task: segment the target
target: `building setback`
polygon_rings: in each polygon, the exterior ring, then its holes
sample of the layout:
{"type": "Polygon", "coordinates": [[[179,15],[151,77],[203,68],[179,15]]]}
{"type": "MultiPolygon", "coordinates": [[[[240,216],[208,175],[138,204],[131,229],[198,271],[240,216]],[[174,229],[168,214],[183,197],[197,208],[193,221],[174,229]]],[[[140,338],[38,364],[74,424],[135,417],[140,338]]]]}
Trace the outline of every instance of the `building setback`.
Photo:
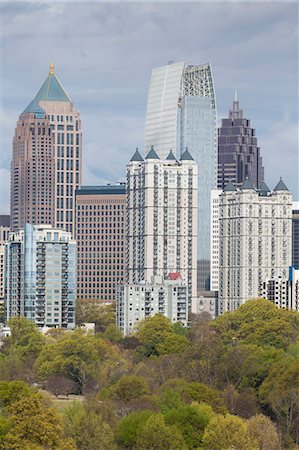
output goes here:
{"type": "Polygon", "coordinates": [[[254,187],[259,188],[264,179],[264,168],[262,163],[262,159],[260,155],[260,149],[257,144],[257,139],[255,135],[255,129],[252,128],[249,120],[243,117],[243,112],[239,106],[239,101],[235,95],[232,109],[229,113],[229,118],[222,119],[222,124],[218,131],[218,188],[222,189],[231,181],[236,187],[240,187],[247,177],[254,187]]]}
{"type": "Polygon", "coordinates": [[[5,309],[6,321],[13,317],[22,316],[33,321],[40,327],[52,327],[75,328],[76,278],[76,244],[69,233],[62,230],[53,228],[49,225],[42,225],[34,226],[27,223],[23,229],[10,233],[9,239],[5,244],[5,309]]]}
{"type": "Polygon", "coordinates": [[[266,280],[278,277],[287,278],[291,259],[292,233],[292,196],[281,179],[272,193],[264,182],[258,191],[253,186],[247,178],[239,190],[231,183],[226,186],[219,198],[219,314],[229,311],[234,311],[248,300],[262,295],[262,283],[266,280]]]}
{"type": "Polygon", "coordinates": [[[125,284],[118,287],[117,294],[116,322],[118,327],[123,331],[124,335],[128,335],[136,329],[136,325],[141,321],[156,314],[162,314],[169,318],[173,323],[180,322],[187,327],[188,317],[187,294],[187,286],[183,283],[179,274],[175,273],[170,275],[165,279],[161,276],[153,276],[150,283],[142,282],[135,284],[125,284]]]}
{"type": "Polygon", "coordinates": [[[213,77],[210,63],[193,66],[184,62],[170,63],[165,66],[153,69],[150,81],[147,104],[145,130],[145,153],[153,146],[161,159],[165,159],[171,148],[178,160],[187,147],[198,166],[198,247],[197,251],[198,291],[209,291],[210,285],[210,193],[217,186],[217,135],[216,102],[213,77]]]}
{"type": "Polygon", "coordinates": [[[54,72],[54,65],[51,63],[48,77],[33,100],[21,115],[17,125],[13,145],[13,157],[11,167],[11,224],[12,230],[16,230],[28,223],[36,224],[47,223],[74,233],[75,214],[75,191],[81,184],[82,144],[82,135],[80,115],[74,108],[73,104],[54,72]]]}
{"type": "Polygon", "coordinates": [[[152,148],[144,160],[137,149],[127,167],[127,179],[126,190],[127,194],[126,217],[126,255],[127,283],[131,285],[144,281],[151,282],[152,276],[157,275],[165,277],[171,272],[179,272],[183,281],[188,286],[188,307],[191,311],[192,300],[197,296],[196,281],[197,218],[197,165],[187,149],[178,162],[171,151],[165,160],[161,160],[153,148],[152,148]]]}
{"type": "Polygon", "coordinates": [[[76,230],[77,252],[77,297],[82,299],[87,298],[106,301],[115,301],[115,289],[117,284],[124,282],[125,221],[125,184],[119,185],[93,186],[82,186],[76,193],[76,230]]]}

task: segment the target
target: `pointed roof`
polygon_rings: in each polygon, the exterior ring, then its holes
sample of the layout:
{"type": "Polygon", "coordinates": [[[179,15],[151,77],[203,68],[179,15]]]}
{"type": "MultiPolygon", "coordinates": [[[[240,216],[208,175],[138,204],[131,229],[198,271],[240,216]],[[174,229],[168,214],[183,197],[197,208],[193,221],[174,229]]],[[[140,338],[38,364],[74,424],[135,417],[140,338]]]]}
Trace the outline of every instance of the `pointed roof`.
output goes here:
{"type": "Polygon", "coordinates": [[[23,114],[33,113],[35,116],[35,118],[44,118],[46,117],[46,113],[45,112],[38,104],[34,99],[25,109],[22,113],[23,114]]]}
{"type": "Polygon", "coordinates": [[[260,186],[259,191],[259,192],[263,194],[267,194],[267,193],[271,192],[269,188],[264,181],[263,181],[260,186]]]}
{"type": "Polygon", "coordinates": [[[279,181],[274,189],[274,191],[289,191],[282,179],[282,178],[281,176],[279,181]]]}
{"type": "Polygon", "coordinates": [[[144,158],[147,159],[160,159],[153,147],[152,145],[151,148],[146,157],[144,158]]]}
{"type": "Polygon", "coordinates": [[[253,185],[248,178],[247,176],[241,187],[239,188],[242,190],[254,190],[255,192],[255,189],[253,185]]]}
{"type": "Polygon", "coordinates": [[[36,102],[43,101],[60,101],[71,102],[71,100],[58,79],[55,74],[54,69],[54,64],[51,64],[49,74],[46,80],[38,92],[35,98],[36,102]]]}
{"type": "Polygon", "coordinates": [[[236,188],[231,181],[229,181],[229,183],[224,187],[223,192],[236,191],[238,190],[236,188]]]}
{"type": "Polygon", "coordinates": [[[139,152],[138,148],[136,148],[136,150],[130,161],[133,162],[137,162],[144,161],[140,153],[139,152]]]}
{"type": "Polygon", "coordinates": [[[176,160],[176,159],[172,151],[172,149],[170,149],[170,151],[166,159],[167,160],[177,161],[176,160]]]}
{"type": "Polygon", "coordinates": [[[185,160],[189,160],[193,161],[194,160],[189,151],[187,147],[186,148],[183,154],[182,154],[180,159],[181,161],[185,160]]]}

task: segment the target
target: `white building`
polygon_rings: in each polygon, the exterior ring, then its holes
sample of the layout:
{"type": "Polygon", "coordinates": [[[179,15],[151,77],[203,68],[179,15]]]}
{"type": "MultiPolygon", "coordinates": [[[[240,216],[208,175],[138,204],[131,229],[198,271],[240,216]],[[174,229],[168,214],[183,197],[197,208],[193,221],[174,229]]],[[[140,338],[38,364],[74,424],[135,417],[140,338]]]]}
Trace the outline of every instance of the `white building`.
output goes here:
{"type": "Polygon", "coordinates": [[[277,307],[287,309],[294,310],[299,312],[299,270],[294,269],[294,267],[289,267],[289,279],[284,279],[281,277],[274,278],[263,282],[262,297],[263,297],[273,302],[277,307]]]}
{"type": "Polygon", "coordinates": [[[141,281],[150,282],[154,274],[166,277],[169,272],[179,272],[183,280],[188,285],[188,306],[190,311],[193,298],[197,296],[196,281],[197,234],[197,166],[187,149],[178,162],[171,151],[165,160],[160,160],[154,149],[152,148],[144,160],[137,150],[127,166],[127,185],[126,225],[127,247],[126,257],[127,279],[128,284],[135,284],[141,281]]]}
{"type": "Polygon", "coordinates": [[[6,216],[2,215],[1,217],[0,215],[0,302],[3,302],[4,298],[4,278],[5,258],[5,242],[8,238],[10,230],[10,216],[6,216]]]}
{"type": "Polygon", "coordinates": [[[181,321],[187,327],[188,318],[187,295],[187,287],[182,280],[179,273],[172,273],[166,280],[161,276],[153,276],[150,282],[143,282],[118,286],[117,296],[116,321],[119,328],[123,331],[124,335],[128,335],[136,329],[136,325],[141,321],[147,318],[159,313],[164,315],[174,323],[181,321]]]}
{"type": "Polygon", "coordinates": [[[210,291],[218,291],[219,287],[219,197],[223,190],[211,190],[211,234],[211,242],[210,261],[211,265],[210,274],[211,274],[210,281],[210,291]]]}
{"type": "Polygon", "coordinates": [[[40,327],[52,327],[75,328],[76,274],[76,244],[69,232],[53,228],[49,225],[34,225],[26,224],[24,229],[10,233],[9,238],[5,245],[5,308],[6,320],[16,316],[23,316],[33,321],[40,327]]]}
{"type": "Polygon", "coordinates": [[[165,66],[153,69],[149,87],[145,125],[145,153],[153,146],[161,159],[165,159],[171,148],[178,160],[187,147],[198,165],[198,261],[197,265],[198,275],[198,291],[209,291],[210,285],[210,191],[216,188],[217,182],[217,161],[218,151],[217,138],[216,101],[212,71],[209,63],[194,66],[188,65],[184,62],[175,63],[171,62],[165,66]]]}
{"type": "Polygon", "coordinates": [[[292,196],[281,179],[272,193],[264,182],[257,192],[247,178],[240,189],[236,189],[230,182],[224,189],[219,199],[219,314],[229,311],[234,311],[248,300],[262,295],[262,283],[266,280],[278,277],[287,278],[291,260],[292,238],[292,196]]]}

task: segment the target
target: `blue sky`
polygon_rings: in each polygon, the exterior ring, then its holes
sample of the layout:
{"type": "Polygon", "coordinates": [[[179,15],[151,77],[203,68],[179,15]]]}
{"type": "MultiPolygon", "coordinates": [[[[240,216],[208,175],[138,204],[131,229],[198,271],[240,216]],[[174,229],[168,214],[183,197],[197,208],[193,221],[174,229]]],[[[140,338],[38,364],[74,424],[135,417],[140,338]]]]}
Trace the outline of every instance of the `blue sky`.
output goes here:
{"type": "Polygon", "coordinates": [[[211,63],[214,77],[219,121],[228,114],[236,86],[241,106],[255,128],[264,161],[266,182],[272,189],[281,175],[295,198],[299,200],[298,185],[298,4],[294,2],[152,2],[61,2],[57,3],[39,2],[2,2],[0,4],[0,82],[0,213],[9,213],[9,174],[14,128],[19,115],[33,98],[46,78],[50,61],[54,61],[57,74],[82,116],[84,135],[83,184],[98,184],[117,181],[124,177],[125,166],[137,146],[142,149],[147,92],[152,68],[162,66],[170,60],[177,61],[185,60],[189,64],[211,63]]]}

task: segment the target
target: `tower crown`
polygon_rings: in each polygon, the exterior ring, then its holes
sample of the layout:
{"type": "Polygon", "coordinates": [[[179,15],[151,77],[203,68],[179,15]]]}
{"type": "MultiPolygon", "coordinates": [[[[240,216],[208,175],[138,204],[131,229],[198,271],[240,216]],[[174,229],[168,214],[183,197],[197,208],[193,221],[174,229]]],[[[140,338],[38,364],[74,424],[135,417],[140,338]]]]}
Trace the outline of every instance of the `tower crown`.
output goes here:
{"type": "Polygon", "coordinates": [[[71,102],[70,98],[55,74],[54,67],[54,63],[50,63],[49,74],[47,78],[40,89],[35,97],[35,102],[44,101],[56,101],[71,102]]]}

